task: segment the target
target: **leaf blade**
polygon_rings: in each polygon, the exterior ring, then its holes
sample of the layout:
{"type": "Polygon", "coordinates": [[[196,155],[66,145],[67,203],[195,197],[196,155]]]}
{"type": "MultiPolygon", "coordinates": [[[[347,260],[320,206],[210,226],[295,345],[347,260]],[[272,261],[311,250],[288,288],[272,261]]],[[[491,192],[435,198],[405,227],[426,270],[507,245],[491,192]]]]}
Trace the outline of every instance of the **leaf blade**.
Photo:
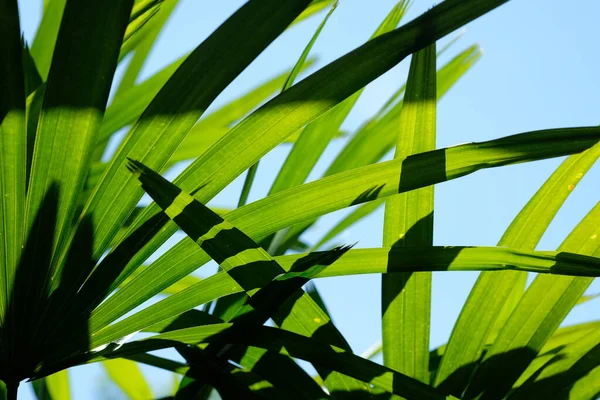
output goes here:
{"type": "Polygon", "coordinates": [[[124,359],[118,358],[116,359],[107,360],[102,363],[104,368],[109,376],[120,389],[132,400],[144,400],[153,398],[153,394],[141,371],[135,362],[124,359]]]}
{"type": "MultiPolygon", "coordinates": [[[[429,333],[431,298],[431,273],[399,274],[382,276],[382,336],[384,365],[424,382],[429,382],[429,333]]],[[[436,135],[436,53],[434,44],[413,54],[399,124],[395,158],[401,158],[435,149],[436,135]]],[[[433,245],[433,201],[434,191],[432,186],[393,196],[386,200],[384,223],[383,246],[414,246],[425,247],[433,245]]]]}
{"type": "MultiPolygon", "coordinates": [[[[542,131],[522,134],[486,142],[468,144],[442,149],[401,160],[395,160],[341,173],[278,193],[234,211],[226,216],[228,220],[256,241],[287,226],[309,220],[313,218],[348,206],[381,198],[403,191],[411,190],[463,176],[481,169],[556,156],[589,148],[600,139],[600,127],[542,131]],[[399,188],[399,177],[405,173],[404,186],[399,188]],[[529,143],[537,143],[534,150],[529,143]]],[[[93,331],[98,330],[141,303],[207,262],[208,258],[194,243],[184,240],[167,252],[149,267],[144,278],[133,279],[129,285],[124,286],[95,310],[92,314],[90,323],[93,331]]]]}
{"type": "MultiPolygon", "coordinates": [[[[270,255],[243,233],[188,194],[139,162],[132,161],[128,166],[141,182],[144,189],[183,230],[191,238],[217,262],[244,290],[248,297],[230,320],[234,323],[228,335],[252,335],[256,327],[266,323],[270,317],[280,326],[288,326],[290,330],[300,332],[313,328],[315,320],[322,317],[322,310],[300,289],[311,277],[304,275],[316,266],[328,266],[348,249],[326,253],[322,257],[295,264],[293,272],[301,274],[292,276],[285,274],[283,281],[279,275],[285,272],[270,255]],[[280,310],[289,299],[295,301],[289,313],[280,310]],[[298,293],[302,294],[304,304],[290,298],[298,293]],[[298,326],[285,322],[288,320],[294,320],[298,326]],[[302,320],[302,313],[309,314],[302,320]]],[[[325,382],[330,391],[365,390],[365,386],[346,377],[325,371],[319,371],[326,376],[325,382]]],[[[326,317],[322,320],[319,339],[327,343],[336,344],[344,348],[350,348],[342,336],[326,317]]],[[[206,351],[214,350],[221,357],[226,345],[219,350],[214,346],[209,346],[206,351]]]]}
{"type": "MultiPolygon", "coordinates": [[[[330,64],[265,104],[242,123],[238,125],[180,175],[175,182],[184,190],[197,191],[194,196],[205,203],[235,178],[287,137],[391,68],[412,52],[426,46],[436,39],[506,2],[506,0],[474,0],[466,1],[450,0],[442,3],[408,24],[369,42],[330,64]]],[[[166,222],[164,218],[157,217],[159,210],[151,206],[146,214],[139,217],[137,224],[132,228],[131,233],[156,216],[156,223],[146,229],[156,230],[162,228],[160,234],[154,235],[153,239],[128,243],[129,253],[137,253],[126,268],[123,278],[140,264],[175,232],[176,228],[171,224],[163,226],[166,222]]]]}
{"type": "MultiPolygon", "coordinates": [[[[454,329],[436,379],[436,384],[440,385],[446,380],[444,386],[452,388],[451,393],[461,393],[466,386],[473,365],[479,358],[496,322],[502,319],[501,311],[516,286],[522,291],[524,287],[526,274],[516,272],[488,273],[481,274],[474,287],[454,329]],[[470,328],[472,321],[478,328],[477,334],[470,328]],[[464,346],[466,342],[470,343],[467,351],[464,346]],[[461,373],[455,372],[460,368],[461,373]]],[[[533,249],[557,212],[570,193],[568,189],[569,185],[576,183],[591,166],[598,157],[599,146],[594,146],[590,151],[569,157],[549,178],[513,221],[498,244],[528,249],[533,249]]]]}
{"type": "MultiPolygon", "coordinates": [[[[5,88],[5,92],[0,97],[0,234],[0,292],[0,322],[4,328],[0,334],[0,341],[10,340],[11,334],[5,331],[7,311],[12,299],[14,278],[19,260],[23,230],[22,222],[24,217],[26,147],[25,98],[25,84],[22,61],[23,49],[21,39],[18,6],[16,1],[3,2],[0,20],[0,87],[5,88]]],[[[8,348],[13,347],[7,343],[8,348]]]]}

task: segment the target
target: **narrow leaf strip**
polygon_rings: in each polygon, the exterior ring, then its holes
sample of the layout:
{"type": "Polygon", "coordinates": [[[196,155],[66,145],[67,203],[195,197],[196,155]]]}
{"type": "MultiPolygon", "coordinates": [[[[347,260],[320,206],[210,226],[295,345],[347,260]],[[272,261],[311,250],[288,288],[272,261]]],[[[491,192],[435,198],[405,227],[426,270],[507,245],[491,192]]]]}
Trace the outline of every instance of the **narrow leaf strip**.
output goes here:
{"type": "Polygon", "coordinates": [[[0,335],[0,351],[12,351],[12,345],[8,341],[12,334],[8,330],[6,318],[7,310],[12,300],[14,279],[20,255],[23,232],[23,225],[25,190],[26,162],[25,80],[23,70],[23,54],[17,1],[9,0],[0,2],[0,89],[1,93],[0,98],[0,325],[4,328],[0,335]]]}
{"type": "Polygon", "coordinates": [[[69,377],[68,370],[63,370],[44,378],[47,390],[52,399],[59,400],[71,400],[70,390],[69,377]]]}
{"type": "Polygon", "coordinates": [[[39,71],[43,82],[47,80],[61,22],[64,10],[67,0],[48,0],[48,4],[44,8],[42,19],[38,28],[32,45],[31,52],[39,71]]]}
{"type": "MultiPolygon", "coordinates": [[[[429,382],[429,333],[431,298],[431,273],[382,275],[382,336],[384,365],[424,382],[429,382]]],[[[434,44],[413,54],[398,129],[398,136],[395,157],[400,159],[435,149],[436,134],[436,53],[434,44]]],[[[434,188],[431,186],[391,197],[386,200],[383,241],[384,247],[418,247],[425,248],[433,245],[433,205],[434,188]]]]}
{"type": "Polygon", "coordinates": [[[103,365],[109,376],[118,387],[132,400],[145,400],[154,398],[149,386],[139,368],[135,362],[128,360],[119,358],[104,361],[103,365]]]}

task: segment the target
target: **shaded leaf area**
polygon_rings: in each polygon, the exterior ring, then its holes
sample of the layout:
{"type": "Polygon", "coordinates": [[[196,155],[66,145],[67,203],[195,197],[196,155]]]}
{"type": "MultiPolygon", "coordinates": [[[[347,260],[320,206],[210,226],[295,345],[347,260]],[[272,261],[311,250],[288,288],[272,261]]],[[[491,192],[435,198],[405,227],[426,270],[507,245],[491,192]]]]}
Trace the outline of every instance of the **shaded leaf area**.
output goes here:
{"type": "MultiPolygon", "coordinates": [[[[46,241],[44,247],[32,240],[26,240],[21,259],[15,275],[13,295],[2,328],[2,337],[4,346],[0,375],[3,380],[13,385],[28,377],[33,376],[35,371],[47,364],[52,364],[52,360],[48,359],[51,349],[44,342],[33,340],[34,336],[27,326],[28,319],[19,317],[22,313],[33,315],[38,305],[31,301],[32,294],[38,296],[47,307],[51,307],[62,291],[71,287],[59,286],[54,292],[50,293],[49,282],[41,285],[39,280],[30,279],[34,274],[43,273],[49,269],[52,252],[52,241],[46,241]],[[35,246],[36,256],[36,262],[32,263],[33,246],[35,246]]],[[[42,203],[39,213],[45,217],[34,220],[34,227],[44,223],[45,231],[52,238],[54,221],[48,221],[48,216],[57,215],[58,191],[56,186],[51,186],[42,203]]],[[[89,348],[89,336],[87,324],[81,323],[70,327],[75,334],[72,341],[80,348],[89,348]]],[[[88,224],[88,252],[91,252],[92,229],[88,224]]],[[[43,331],[48,331],[52,326],[43,324],[37,328],[43,331]]]]}
{"type": "MultiPolygon", "coordinates": [[[[159,170],[167,163],[170,155],[216,96],[272,41],[285,29],[287,20],[291,20],[304,9],[308,1],[297,0],[283,4],[275,1],[263,2],[251,1],[234,14],[206,40],[190,54],[152,101],[130,132],[113,158],[84,209],[81,215],[93,217],[96,228],[94,244],[94,260],[99,259],[125,219],[144,193],[135,187],[135,182],[125,167],[126,157],[135,155],[159,170]],[[259,15],[262,23],[259,31],[250,28],[248,18],[258,19],[259,15]],[[262,16],[265,11],[274,23],[266,23],[262,16]],[[222,52],[223,47],[229,51],[222,52]]],[[[58,263],[79,263],[90,264],[88,260],[70,259],[63,255],[58,263]]],[[[114,261],[114,257],[109,257],[106,262],[114,261]]]]}
{"type": "MultiPolygon", "coordinates": [[[[531,258],[522,253],[500,248],[481,249],[475,248],[433,248],[425,254],[418,249],[367,249],[351,250],[322,272],[322,276],[332,276],[362,273],[385,273],[390,267],[389,258],[395,259],[399,264],[389,271],[401,271],[407,268],[419,268],[420,264],[423,270],[461,270],[460,265],[464,266],[463,270],[476,270],[485,267],[486,263],[498,263],[490,267],[494,269],[501,269],[512,264],[524,265],[532,262],[536,264],[540,261],[549,266],[556,265],[556,258],[534,252],[531,258]]],[[[241,292],[242,288],[227,273],[218,273],[158,303],[103,330],[92,336],[93,347],[114,341],[131,333],[148,327],[169,319],[174,315],[183,313],[187,310],[226,295],[241,292]]],[[[288,271],[299,258],[315,257],[310,255],[275,257],[280,265],[288,271]]],[[[562,254],[560,259],[589,260],[593,266],[588,270],[598,274],[598,259],[576,255],[562,254]]],[[[541,272],[542,268],[535,268],[535,272],[541,272]]],[[[257,287],[248,286],[255,291],[257,287]]],[[[248,274],[254,274],[250,268],[248,274]]],[[[563,267],[561,272],[567,271],[563,267]]]]}
{"type": "MultiPolygon", "coordinates": [[[[25,186],[25,156],[31,154],[29,182],[26,199],[20,199],[26,207],[25,215],[13,209],[13,217],[18,217],[22,230],[13,231],[3,228],[1,233],[17,240],[25,237],[18,266],[12,278],[13,290],[3,290],[3,296],[10,296],[8,307],[2,321],[2,365],[0,374],[12,387],[24,378],[33,374],[34,369],[44,362],[48,352],[38,335],[39,331],[46,332],[50,325],[46,317],[72,282],[59,274],[55,279],[52,261],[57,244],[68,229],[76,210],[75,204],[87,172],[88,157],[106,102],[117,60],[118,50],[133,2],[132,0],[90,5],[69,1],[64,8],[63,25],[59,31],[49,76],[43,95],[39,100],[39,118],[34,148],[29,142],[29,127],[19,133],[23,145],[19,152],[22,158],[10,158],[3,150],[2,161],[10,160],[19,171],[12,174],[21,180],[21,188],[25,186]],[[98,50],[89,46],[88,41],[104,43],[98,50]],[[85,19],[87,24],[80,24],[80,18],[85,19]],[[100,78],[89,79],[92,75],[100,78]]],[[[26,90],[14,90],[13,95],[34,92],[32,86],[41,82],[31,57],[26,54],[23,58],[26,69],[26,90]]],[[[86,323],[72,328],[83,333],[78,340],[82,346],[88,339],[86,323]]],[[[91,244],[91,228],[88,221],[82,221],[82,235],[91,244]]],[[[2,7],[3,30],[15,25],[3,23],[6,16],[18,16],[14,1],[14,14],[5,14],[5,5],[12,2],[3,2],[2,7]]],[[[5,199],[17,195],[3,187],[1,197],[5,199]]],[[[23,85],[23,76],[12,76],[15,85],[23,85]]],[[[12,47],[2,45],[2,52],[12,47]]],[[[18,137],[2,133],[2,137],[18,137]]],[[[80,248],[85,253],[88,246],[80,248]]],[[[12,62],[22,59],[20,55],[12,62]]]]}
{"type": "MultiPolygon", "coordinates": [[[[229,323],[223,323],[173,331],[148,339],[127,344],[114,351],[106,351],[91,355],[88,361],[93,362],[114,357],[127,357],[138,353],[179,346],[183,343],[197,345],[204,343],[214,343],[226,340],[232,343],[272,350],[331,369],[336,370],[391,393],[409,398],[422,399],[442,399],[453,398],[444,395],[427,385],[372,362],[354,355],[349,352],[337,347],[324,344],[317,340],[280,329],[268,327],[258,327],[258,334],[249,336],[239,335],[230,335],[229,330],[233,324],[229,323]]],[[[352,398],[352,391],[347,398],[352,398]]]]}
{"type": "MultiPolygon", "coordinates": [[[[17,1],[5,1],[0,6],[0,88],[2,92],[0,99],[0,238],[0,307],[0,325],[6,322],[6,315],[13,291],[13,282],[20,255],[23,231],[22,220],[24,216],[26,147],[25,132],[25,110],[26,106],[25,91],[25,78],[23,70],[23,44],[21,40],[17,1]]],[[[3,346],[4,338],[0,337],[0,350],[3,346]]]]}
{"type": "MultiPolygon", "coordinates": [[[[288,273],[257,244],[243,233],[188,194],[139,162],[131,161],[129,168],[142,181],[142,186],[150,195],[181,228],[184,232],[210,255],[233,280],[240,285],[247,296],[232,313],[233,335],[254,335],[254,329],[264,324],[270,317],[281,327],[286,326],[286,320],[299,323],[295,330],[299,332],[322,330],[322,334],[317,336],[326,343],[332,343],[350,349],[341,333],[337,331],[310,297],[302,292],[301,287],[346,252],[349,248],[336,249],[313,258],[309,261],[299,259],[288,273]],[[288,316],[277,313],[288,300],[296,301],[300,296],[306,304],[303,309],[307,316],[298,313],[293,306],[287,311],[288,316]]],[[[329,389],[348,388],[364,389],[364,385],[358,384],[342,376],[321,369],[320,373],[329,389]]],[[[226,342],[220,345],[212,344],[205,351],[220,357],[225,356],[229,349],[226,342]]]]}

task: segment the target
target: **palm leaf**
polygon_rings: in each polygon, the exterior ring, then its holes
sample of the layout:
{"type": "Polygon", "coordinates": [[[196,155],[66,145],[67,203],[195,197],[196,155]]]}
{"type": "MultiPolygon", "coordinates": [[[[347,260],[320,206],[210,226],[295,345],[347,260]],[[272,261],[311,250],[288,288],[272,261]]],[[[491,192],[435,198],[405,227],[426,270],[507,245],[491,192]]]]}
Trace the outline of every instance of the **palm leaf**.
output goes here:
{"type": "Polygon", "coordinates": [[[52,264],[53,252],[62,247],[70,231],[77,208],[80,193],[85,181],[94,144],[105,108],[122,38],[127,25],[132,5],[132,0],[90,5],[75,1],[67,1],[47,82],[36,134],[30,178],[27,193],[25,226],[27,234],[27,243],[19,270],[19,276],[15,278],[15,312],[22,316],[19,320],[19,339],[22,348],[31,347],[26,343],[36,343],[39,349],[29,348],[22,360],[23,373],[27,374],[27,370],[43,350],[40,341],[34,339],[47,320],[53,302],[48,301],[49,294],[72,283],[71,277],[63,276],[52,264]],[[102,42],[103,46],[97,48],[88,46],[90,42],[102,42]]]}
{"type": "MultiPolygon", "coordinates": [[[[195,197],[202,202],[206,202],[271,149],[293,133],[322,114],[395,65],[408,55],[486,12],[502,4],[505,0],[473,0],[466,2],[452,0],[442,3],[403,27],[370,41],[352,52],[330,64],[265,104],[231,131],[207,152],[188,167],[175,182],[182,189],[195,192],[195,197]]],[[[138,222],[131,229],[135,236],[147,238],[141,231],[161,231],[150,240],[132,240],[127,242],[127,255],[119,258],[128,260],[136,254],[120,279],[124,279],[130,271],[136,268],[177,230],[173,224],[164,225],[167,221],[160,216],[160,210],[154,206],[148,208],[148,212],[138,218],[138,222]],[[146,225],[143,229],[137,230],[142,225],[146,225]],[[137,252],[143,246],[143,251],[137,252]]],[[[156,166],[144,161],[150,167],[157,170],[156,166]]]]}
{"type": "MultiPolygon", "coordinates": [[[[13,292],[12,288],[17,265],[19,261],[23,231],[22,222],[24,214],[26,150],[25,129],[25,83],[23,71],[23,49],[21,40],[18,7],[16,1],[4,1],[0,6],[0,87],[4,89],[0,101],[0,237],[0,292],[0,323],[4,329],[0,332],[0,347],[12,347],[11,335],[7,327],[7,311],[10,304],[13,292]]],[[[9,367],[2,365],[0,370],[9,367]]]]}
{"type": "MultiPolygon", "coordinates": [[[[239,327],[232,335],[251,335],[255,326],[261,326],[271,317],[278,325],[302,334],[313,333],[318,329],[320,333],[319,340],[349,348],[342,336],[316,304],[305,294],[300,298],[289,299],[312,277],[323,269],[314,267],[328,266],[347,250],[333,251],[318,258],[296,263],[291,274],[279,275],[285,272],[269,255],[248,237],[192,197],[140,163],[132,161],[129,167],[138,177],[142,183],[143,187],[174,221],[237,282],[249,297],[233,317],[234,327],[239,327]],[[284,307],[288,299],[294,303],[284,307]]],[[[329,390],[363,390],[364,386],[349,379],[327,371],[322,371],[329,390]]],[[[220,356],[224,350],[215,350],[220,356]]]]}
{"type": "MultiPolygon", "coordinates": [[[[505,307],[511,292],[517,288],[522,293],[526,275],[519,272],[503,272],[501,273],[485,273],[480,276],[465,305],[451,336],[446,353],[436,379],[436,385],[444,383],[444,387],[452,388],[451,393],[461,393],[465,388],[475,362],[480,358],[484,345],[494,339],[494,328],[498,321],[504,322],[509,313],[502,319],[501,310],[505,307]],[[472,330],[472,326],[478,326],[477,331],[472,330]]],[[[521,211],[504,234],[498,245],[517,247],[523,249],[533,249],[571,191],[567,189],[578,182],[586,171],[591,167],[598,157],[598,146],[594,146],[590,151],[575,155],[565,160],[521,211]]]]}
{"type": "MultiPolygon", "coordinates": [[[[396,144],[397,128],[402,107],[402,102],[396,102],[387,111],[385,105],[376,116],[365,123],[343,149],[330,165],[323,176],[327,176],[347,170],[375,163],[392,150],[396,144]]],[[[481,56],[481,50],[476,46],[471,46],[452,59],[438,71],[436,79],[437,85],[436,93],[439,100],[469,69],[481,56]]],[[[315,221],[303,224],[292,227],[289,231],[285,241],[286,245],[291,243],[315,221]]],[[[350,220],[344,224],[357,220],[368,214],[371,210],[373,211],[378,207],[366,205],[357,210],[355,215],[349,216],[350,220]]],[[[391,98],[401,95],[406,88],[403,84],[391,98]]]]}
{"type": "MultiPolygon", "coordinates": [[[[330,142],[355,105],[362,92],[361,89],[309,124],[300,132],[299,137],[276,177],[268,194],[272,194],[301,184],[305,181],[330,142]]],[[[408,1],[399,0],[370,38],[373,39],[396,28],[408,7],[408,1]]],[[[274,253],[282,253],[291,243],[289,239],[284,247],[281,243],[271,242],[274,253]]],[[[280,232],[279,236],[284,237],[286,232],[280,232]]]]}
{"type": "Polygon", "coordinates": [[[151,390],[142,373],[136,363],[132,361],[124,359],[111,359],[103,362],[103,366],[111,379],[131,400],[144,400],[153,398],[151,390]]]}
{"type": "MultiPolygon", "coordinates": [[[[159,169],[166,164],[171,154],[198,118],[219,93],[306,7],[308,0],[296,0],[283,3],[274,0],[249,2],[228,19],[224,24],[190,54],[151,103],[126,138],[109,165],[83,211],[71,241],[84,238],[87,224],[94,226],[94,239],[91,254],[79,252],[79,246],[73,244],[73,253],[62,252],[57,262],[62,269],[66,264],[79,267],[76,278],[81,284],[93,267],[93,263],[100,258],[143,194],[134,188],[135,180],[124,167],[128,155],[139,157],[154,167],[159,169]],[[263,27],[256,31],[255,26],[263,27]]],[[[70,313],[60,315],[75,317],[85,313],[79,307],[94,308],[109,291],[108,284],[115,287],[123,280],[115,280],[110,269],[97,268],[100,282],[93,275],[78,296],[80,300],[73,303],[77,305],[70,313]]],[[[60,336],[60,328],[54,333],[60,336]]],[[[105,261],[113,259],[109,256],[105,261]]]]}
{"type": "MultiPolygon", "coordinates": [[[[382,276],[382,336],[384,365],[424,382],[429,380],[429,333],[431,298],[431,273],[418,273],[416,274],[397,274],[382,276]]],[[[403,102],[399,123],[395,158],[400,159],[435,149],[436,134],[436,54],[434,44],[416,53],[412,57],[406,92],[403,102]]],[[[414,246],[423,248],[433,245],[433,186],[389,197],[386,201],[384,224],[383,245],[387,247],[405,247],[414,246]]]]}
{"type": "MultiPolygon", "coordinates": [[[[350,250],[336,262],[321,272],[317,277],[328,277],[374,273],[432,271],[468,271],[487,270],[494,271],[510,269],[540,273],[561,274],[580,276],[598,276],[600,272],[598,259],[569,253],[549,252],[526,252],[500,247],[485,248],[451,247],[432,247],[425,254],[419,248],[371,249],[350,250]]],[[[115,342],[128,335],[218,298],[243,291],[242,287],[226,273],[219,273],[201,281],[106,328],[92,331],[92,347],[99,347],[111,342],[115,342]]],[[[300,254],[274,257],[278,264],[287,272],[299,260],[320,255],[316,254],[300,254]]]]}
{"type": "MultiPolygon", "coordinates": [[[[506,394],[522,372],[543,347],[592,282],[594,278],[546,277],[538,276],[528,288],[517,305],[483,359],[481,364],[471,381],[466,392],[469,397],[506,394]],[[511,365],[511,369],[500,373],[493,365],[501,359],[511,365]]],[[[559,251],[570,251],[588,255],[600,255],[597,250],[600,245],[596,239],[600,233],[600,202],[580,223],[560,246],[559,251]]]]}
{"type": "MultiPolygon", "coordinates": [[[[600,139],[600,127],[567,129],[531,132],[486,142],[466,144],[416,155],[403,160],[395,160],[351,170],[281,192],[236,210],[224,217],[256,241],[290,225],[306,221],[339,209],[463,176],[481,169],[563,155],[570,152],[578,152],[590,147],[600,139]]],[[[169,250],[156,261],[149,266],[144,276],[133,280],[108,299],[91,314],[90,324],[92,331],[97,331],[204,264],[210,259],[192,242],[184,240],[169,250]]]]}

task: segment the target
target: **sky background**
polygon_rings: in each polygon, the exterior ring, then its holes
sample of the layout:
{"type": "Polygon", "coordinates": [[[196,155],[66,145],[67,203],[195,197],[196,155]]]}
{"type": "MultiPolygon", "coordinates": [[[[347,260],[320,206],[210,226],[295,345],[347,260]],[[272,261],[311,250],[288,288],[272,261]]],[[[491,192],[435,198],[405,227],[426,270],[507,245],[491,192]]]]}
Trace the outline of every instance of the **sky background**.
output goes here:
{"type": "MultiPolygon", "coordinates": [[[[440,102],[437,111],[437,144],[442,147],[473,141],[481,141],[533,130],[560,127],[597,125],[600,121],[598,113],[600,78],[597,68],[600,63],[598,48],[600,4],[597,0],[574,0],[567,3],[557,0],[513,0],[468,25],[465,34],[440,60],[440,64],[476,42],[484,49],[484,56],[450,91],[440,102]]],[[[434,245],[495,245],[512,220],[562,159],[556,159],[482,171],[435,187],[434,245]]],[[[317,284],[336,324],[358,354],[380,338],[380,277],[375,275],[320,279],[317,284]]],[[[142,80],[197,46],[245,1],[239,0],[202,1],[181,0],[142,71],[142,80]]],[[[394,4],[395,0],[342,0],[310,53],[319,57],[313,71],[362,44],[372,33],[394,4]]],[[[320,14],[286,32],[275,42],[223,92],[207,112],[293,65],[322,18],[320,14]]],[[[434,273],[431,333],[432,348],[444,344],[478,273],[434,273]]],[[[599,199],[600,168],[596,165],[576,188],[543,237],[538,250],[553,250],[599,199]]],[[[369,85],[342,128],[352,133],[362,121],[370,117],[406,79],[410,57],[369,85]]],[[[110,386],[101,367],[94,365],[71,370],[72,399],[120,398],[118,390],[110,386]]],[[[345,243],[359,242],[357,247],[381,247],[383,213],[381,209],[340,236],[345,243]]],[[[264,197],[291,147],[280,146],[266,156],[260,166],[249,201],[264,197]]],[[[19,0],[25,39],[31,44],[40,19],[41,0],[19,0]]],[[[215,198],[210,204],[229,207],[236,206],[243,181],[243,175],[215,198]]],[[[334,223],[348,213],[348,209],[325,216],[302,238],[309,241],[319,238],[334,223]]],[[[149,367],[143,367],[156,396],[165,395],[172,377],[149,367]]],[[[598,300],[577,307],[567,319],[568,324],[599,318],[598,300]]],[[[309,180],[317,179],[344,145],[346,139],[338,139],[329,146],[309,180]]],[[[433,0],[416,0],[402,22],[407,22],[434,5],[433,0]]],[[[19,399],[33,399],[32,392],[24,386],[19,399]]],[[[215,268],[204,267],[198,274],[205,275],[215,268]]],[[[589,292],[600,292],[600,285],[594,283],[589,292]]],[[[439,49],[453,35],[438,42],[439,49]]]]}

